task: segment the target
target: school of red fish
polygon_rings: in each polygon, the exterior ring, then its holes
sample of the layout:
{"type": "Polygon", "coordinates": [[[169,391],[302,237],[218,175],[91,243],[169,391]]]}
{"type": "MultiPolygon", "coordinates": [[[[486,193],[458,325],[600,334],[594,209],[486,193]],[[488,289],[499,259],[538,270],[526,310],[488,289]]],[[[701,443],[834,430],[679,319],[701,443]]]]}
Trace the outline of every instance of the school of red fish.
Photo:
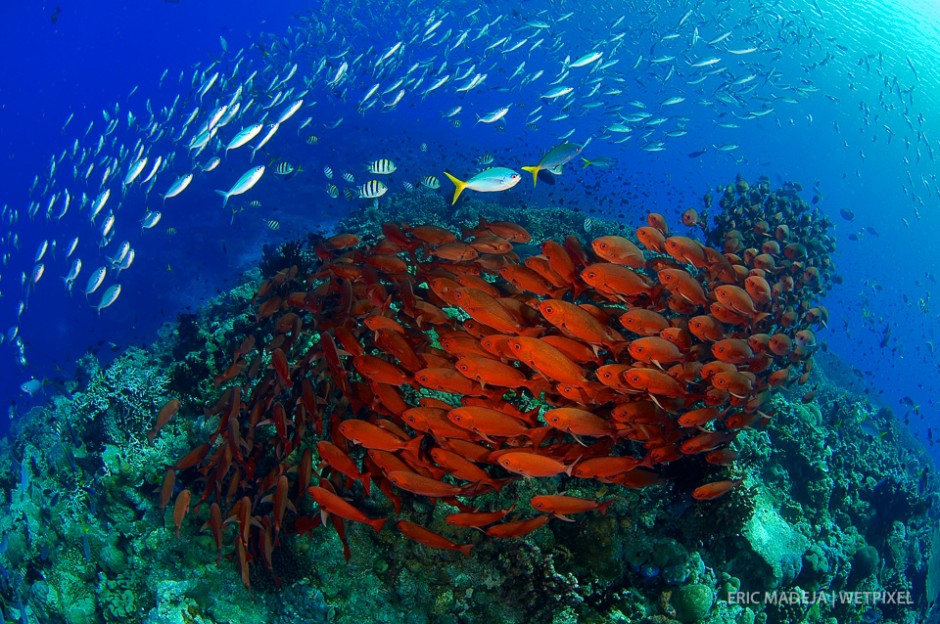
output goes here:
{"type": "MultiPolygon", "coordinates": [[[[308,276],[293,267],[264,282],[256,294],[258,329],[234,350],[231,367],[215,379],[226,390],[206,413],[216,424],[210,438],[167,470],[160,508],[170,505],[179,475],[191,486],[176,495],[173,513],[177,533],[192,505],[214,537],[220,559],[227,525],[234,525],[234,553],[247,587],[251,562],[260,562],[273,573],[272,553],[284,532],[305,533],[324,523],[332,526],[346,546],[346,522],[365,523],[379,532],[388,518],[375,516],[390,504],[398,516],[409,496],[440,500],[456,508],[446,523],[499,538],[519,537],[540,528],[550,519],[606,509],[617,499],[597,500],[557,493],[494,508],[491,494],[514,480],[563,477],[559,486],[594,482],[639,488],[665,482],[658,472],[666,463],[685,462],[703,474],[705,463],[729,467],[737,457],[730,445],[741,430],[771,419],[768,403],[775,388],[806,382],[816,341],[812,326],[826,324],[826,309],[812,302],[815,261],[781,229],[764,233],[765,246],[736,253],[707,247],[688,236],[671,233],[664,217],[655,213],[635,232],[638,244],[619,236],[601,236],[585,246],[575,237],[541,243],[541,253],[521,260],[513,246],[530,243],[530,234],[516,223],[483,221],[460,235],[438,226],[385,223],[380,240],[367,246],[354,234],[339,234],[317,244],[318,268],[308,276]]],[[[470,553],[473,543],[456,542],[432,529],[402,518],[395,525],[403,535],[428,546],[470,553]]],[[[740,478],[703,483],[690,494],[697,500],[717,499],[742,483],[740,478]]],[[[161,412],[150,438],[180,407],[172,400],[161,412]]],[[[692,210],[683,215],[684,226],[699,227],[698,216],[692,210]]]]}

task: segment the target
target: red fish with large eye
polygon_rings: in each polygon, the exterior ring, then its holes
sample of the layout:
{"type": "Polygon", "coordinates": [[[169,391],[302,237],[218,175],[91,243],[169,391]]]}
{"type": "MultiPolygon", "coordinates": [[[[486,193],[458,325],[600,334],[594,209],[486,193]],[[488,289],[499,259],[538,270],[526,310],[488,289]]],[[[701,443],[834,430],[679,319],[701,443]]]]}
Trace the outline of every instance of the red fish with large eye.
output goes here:
{"type": "Polygon", "coordinates": [[[540,512],[550,514],[562,520],[571,520],[567,516],[572,514],[583,513],[596,510],[605,515],[608,507],[615,502],[615,498],[601,503],[593,500],[563,495],[540,495],[530,498],[530,505],[540,512]]]}
{"type": "Polygon", "coordinates": [[[603,236],[592,241],[591,247],[598,256],[606,261],[638,269],[644,267],[646,262],[642,251],[633,243],[629,240],[625,238],[617,236],[603,236]]]}

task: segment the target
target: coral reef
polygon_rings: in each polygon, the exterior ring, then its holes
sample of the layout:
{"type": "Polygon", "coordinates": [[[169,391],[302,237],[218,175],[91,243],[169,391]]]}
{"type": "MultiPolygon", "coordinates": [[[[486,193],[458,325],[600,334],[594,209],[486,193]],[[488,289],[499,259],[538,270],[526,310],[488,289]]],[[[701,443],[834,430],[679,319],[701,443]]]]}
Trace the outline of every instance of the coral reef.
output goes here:
{"type": "MultiPolygon", "coordinates": [[[[316,507],[309,497],[296,498],[270,551],[263,549],[263,528],[250,528],[258,549],[249,568],[251,591],[239,580],[239,522],[233,518],[222,527],[222,553],[209,525],[209,501],[196,508],[210,473],[192,469],[180,470],[166,507],[161,509],[161,488],[167,469],[219,430],[224,406],[231,409],[234,389],[251,371],[277,384],[275,350],[315,354],[318,341],[279,321],[284,312],[263,317],[264,301],[298,292],[290,276],[294,261],[275,270],[268,294],[256,299],[261,273],[165,329],[150,350],[130,349],[104,369],[90,356],[79,362],[85,383],[24,416],[0,449],[0,605],[5,621],[198,623],[240,621],[295,622],[712,622],[922,622],[938,612],[940,481],[924,452],[889,413],[831,383],[820,365],[797,370],[814,393],[782,387],[760,410],[768,416],[739,429],[732,445],[741,486],[714,500],[694,502],[688,494],[694,487],[730,470],[692,458],[656,465],[665,483],[636,490],[562,475],[552,479],[509,481],[485,495],[486,509],[505,509],[518,500],[517,514],[533,496],[564,492],[584,499],[614,500],[605,513],[578,514],[575,524],[556,520],[519,539],[504,540],[449,528],[443,519],[454,510],[444,502],[398,491],[405,514],[454,540],[474,544],[470,557],[418,543],[388,526],[378,533],[354,521],[345,528],[350,560],[336,531],[315,527],[316,507]],[[902,592],[913,604],[741,602],[742,592],[902,592]],[[159,409],[171,399],[180,400],[180,411],[149,441],[159,409]],[[191,489],[193,506],[176,535],[175,501],[182,489],[191,489]],[[240,353],[246,336],[254,336],[258,344],[240,353]]],[[[335,421],[324,414],[324,422],[298,438],[292,427],[279,434],[276,419],[255,429],[240,428],[242,462],[254,456],[256,481],[245,481],[231,507],[252,487],[259,492],[250,514],[273,523],[277,480],[267,485],[261,479],[282,461],[291,486],[296,485],[294,469],[308,449],[311,468],[323,461],[316,443],[335,421]]],[[[517,220],[540,239],[585,232],[584,214],[470,203],[456,218],[468,232],[484,221],[517,220]]],[[[344,225],[375,244],[387,219],[455,226],[449,207],[432,194],[417,192],[394,197],[388,214],[357,214],[344,225]]],[[[372,519],[388,513],[389,498],[335,473],[328,479],[372,519]]],[[[736,206],[751,192],[795,215],[810,214],[793,186],[785,193],[738,182],[727,197],[736,206]]],[[[590,222],[590,237],[633,234],[617,225],[590,222]]],[[[798,325],[817,307],[789,299],[798,325]]],[[[828,264],[820,264],[819,293],[835,276],[828,264]]],[[[287,377],[302,390],[304,383],[292,356],[287,377]]],[[[320,411],[327,388],[317,379],[313,406],[320,411]]],[[[538,406],[541,400],[522,391],[524,411],[538,406]]],[[[288,405],[292,412],[304,403],[302,393],[288,405]]],[[[826,244],[806,254],[816,259],[828,249],[826,244]]],[[[418,390],[402,391],[404,400],[417,400],[418,390]]],[[[235,436],[227,426],[218,436],[235,436]]],[[[241,399],[250,402],[249,385],[241,399]]]]}

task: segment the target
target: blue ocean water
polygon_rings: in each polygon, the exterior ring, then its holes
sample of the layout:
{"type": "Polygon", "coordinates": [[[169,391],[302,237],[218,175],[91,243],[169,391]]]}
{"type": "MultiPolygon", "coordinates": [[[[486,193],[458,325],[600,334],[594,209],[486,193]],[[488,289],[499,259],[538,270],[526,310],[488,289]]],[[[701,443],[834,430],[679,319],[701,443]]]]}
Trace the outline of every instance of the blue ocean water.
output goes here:
{"type": "Polygon", "coordinates": [[[366,181],[364,164],[381,157],[399,164],[391,192],[404,192],[402,183],[449,171],[463,178],[481,169],[475,159],[490,152],[500,166],[532,165],[570,131],[570,140],[588,144],[584,156],[614,158],[611,169],[568,167],[552,186],[520,184],[498,198],[536,208],[563,204],[637,224],[652,209],[673,221],[716,185],[767,175],[773,183],[800,182],[808,202],[816,198],[836,226],[839,283],[826,298],[831,323],[818,337],[850,366],[844,374],[878,402],[893,409],[925,443],[931,444],[940,380],[937,352],[936,254],[940,126],[932,112],[940,109],[936,55],[940,49],[939,10],[928,2],[683,2],[575,3],[538,1],[489,5],[414,3],[371,10],[353,3],[180,2],[7,4],[0,8],[0,121],[3,163],[0,173],[0,206],[5,205],[0,273],[0,396],[14,418],[75,376],[75,361],[89,349],[105,359],[128,345],[151,342],[159,326],[231,285],[257,261],[263,243],[289,240],[312,228],[328,228],[351,204],[328,197],[327,183],[350,189],[366,181]],[[294,90],[267,114],[272,119],[303,90],[304,107],[282,126],[257,160],[265,165],[285,160],[303,169],[287,179],[268,171],[258,185],[223,209],[214,189],[227,189],[250,167],[248,147],[233,150],[213,172],[200,171],[219,144],[190,160],[188,145],[200,125],[257,69],[257,76],[242,101],[255,97],[254,114],[240,115],[219,133],[224,147],[238,129],[262,119],[261,109],[277,92],[294,90]],[[86,280],[126,239],[136,252],[133,265],[85,300],[86,280]],[[135,182],[122,198],[122,181],[141,147],[151,160],[176,154],[148,194],[135,182]],[[65,247],[77,235],[83,268],[69,297],[60,278],[70,269],[65,247]],[[159,199],[177,177],[195,170],[194,182],[177,198],[159,199]],[[107,208],[92,226],[88,207],[105,187],[112,189],[107,208]],[[108,210],[116,213],[114,240],[99,248],[100,226],[108,210]],[[122,284],[119,300],[99,313],[93,308],[108,285],[122,284]],[[158,227],[142,232],[139,223],[149,209],[163,212],[158,227]],[[594,49],[605,55],[585,67],[563,68],[594,49]],[[556,85],[574,89],[568,100],[540,98],[556,85]],[[508,105],[506,117],[493,125],[476,118],[508,105]],[[32,379],[47,383],[31,398],[19,386],[32,379]],[[65,188],[71,194],[70,212],[60,220],[46,217],[63,209],[65,188]],[[457,90],[482,73],[486,80],[463,93],[457,90]],[[37,262],[37,248],[54,240],[56,246],[37,262]],[[406,38],[408,42],[377,66],[381,57],[406,38]],[[340,172],[354,173],[356,184],[339,181],[340,172]],[[185,121],[197,105],[200,110],[184,132],[185,121]],[[337,174],[331,182],[322,173],[326,165],[337,174]],[[629,133],[612,130],[613,124],[630,125],[629,133]],[[446,84],[422,95],[446,74],[446,84]],[[638,112],[649,114],[638,121],[623,121],[638,112]],[[44,276],[32,278],[40,261],[44,276]],[[200,96],[217,71],[217,82],[200,96]]]}

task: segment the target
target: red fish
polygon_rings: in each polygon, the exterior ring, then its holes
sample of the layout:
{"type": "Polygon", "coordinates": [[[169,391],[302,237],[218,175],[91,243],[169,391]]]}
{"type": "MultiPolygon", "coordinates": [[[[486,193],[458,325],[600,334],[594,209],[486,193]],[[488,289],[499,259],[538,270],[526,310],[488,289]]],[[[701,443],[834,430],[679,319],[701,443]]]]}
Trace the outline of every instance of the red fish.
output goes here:
{"type": "Polygon", "coordinates": [[[652,336],[635,339],[630,343],[628,349],[629,353],[635,360],[645,363],[668,364],[681,361],[685,357],[680,351],[676,345],[662,338],[652,336]]]}
{"type": "Polygon", "coordinates": [[[484,469],[454,452],[441,448],[434,448],[429,452],[436,465],[446,470],[448,474],[457,479],[477,484],[484,484],[499,490],[500,486],[484,469]]]}
{"type": "Polygon", "coordinates": [[[481,384],[470,379],[453,368],[445,368],[441,367],[433,368],[429,367],[415,372],[415,380],[419,385],[430,390],[434,390],[453,394],[473,396],[485,396],[494,391],[482,389],[481,384]]]}
{"type": "Polygon", "coordinates": [[[147,434],[148,440],[152,442],[158,433],[179,410],[180,404],[178,400],[174,399],[169,401],[163,406],[158,414],[156,423],[152,429],[147,434]]]}
{"type": "Polygon", "coordinates": [[[393,452],[405,449],[417,449],[420,445],[422,440],[421,436],[411,439],[403,439],[369,422],[356,419],[349,419],[340,423],[338,427],[339,432],[348,440],[369,449],[383,450],[393,452]]]}
{"type": "Polygon", "coordinates": [[[530,379],[518,369],[488,357],[469,355],[459,359],[455,365],[456,370],[466,377],[480,383],[481,388],[485,389],[487,385],[499,387],[511,388],[530,387],[530,379]]]}
{"type": "Polygon", "coordinates": [[[277,347],[272,354],[272,363],[278,378],[285,387],[289,387],[293,384],[290,378],[290,368],[285,354],[283,350],[277,347]]]}
{"type": "Polygon", "coordinates": [[[530,498],[530,504],[537,510],[563,520],[571,521],[568,515],[596,510],[605,515],[608,508],[616,499],[611,499],[602,503],[593,500],[563,495],[540,495],[530,498]]]}
{"type": "Polygon", "coordinates": [[[510,437],[523,436],[531,438],[535,446],[542,439],[549,428],[531,428],[520,420],[497,410],[478,406],[471,406],[452,409],[448,414],[448,419],[461,428],[471,431],[486,440],[492,437],[510,437]]]}
{"type": "Polygon", "coordinates": [[[444,518],[446,522],[455,526],[479,528],[498,521],[502,519],[514,509],[514,505],[510,508],[493,512],[463,512],[451,514],[444,518]]]}
{"type": "Polygon", "coordinates": [[[527,451],[513,451],[501,455],[498,460],[499,465],[508,471],[530,478],[545,477],[552,477],[563,473],[571,475],[572,465],[567,465],[553,458],[527,451]]]}
{"type": "Polygon", "coordinates": [[[554,347],[536,338],[526,337],[518,337],[509,340],[507,344],[516,358],[545,377],[556,381],[578,385],[586,383],[585,371],[554,347]]]}
{"type": "Polygon", "coordinates": [[[453,497],[464,493],[466,489],[409,471],[392,471],[387,475],[390,481],[397,487],[411,493],[433,498],[453,497]]]}
{"type": "Polygon", "coordinates": [[[621,457],[601,457],[586,459],[578,463],[572,470],[572,475],[581,478],[589,479],[589,478],[605,480],[632,470],[640,464],[641,460],[635,457],[625,456],[621,457]]]}
{"type": "Polygon", "coordinates": [[[487,222],[480,216],[478,227],[472,233],[477,234],[483,231],[489,232],[512,242],[523,243],[528,243],[531,239],[531,235],[521,226],[514,223],[501,221],[493,222],[487,222]]]}
{"type": "MultiPolygon", "coordinates": [[[[588,312],[577,305],[559,299],[549,299],[539,302],[538,307],[542,315],[547,321],[561,330],[567,335],[592,345],[603,346],[609,346],[623,341],[623,337],[618,333],[602,323],[588,312]]],[[[619,353],[619,346],[615,351],[619,353]]]]}
{"type": "Polygon", "coordinates": [[[168,468],[165,473],[165,476],[161,487],[160,504],[160,508],[161,512],[164,511],[170,500],[174,491],[176,472],[172,469],[168,468]]]}
{"type": "Polygon", "coordinates": [[[658,336],[662,331],[670,326],[669,321],[662,315],[654,311],[641,308],[632,308],[619,317],[620,323],[627,329],[632,332],[641,336],[658,336]]]}
{"type": "Polygon", "coordinates": [[[608,421],[587,411],[575,408],[557,408],[545,412],[542,416],[547,423],[557,430],[577,436],[597,437],[612,436],[616,435],[613,427],[608,421]]]}
{"type": "Polygon", "coordinates": [[[403,534],[415,541],[430,547],[451,550],[456,550],[469,557],[474,544],[469,544],[459,545],[438,534],[412,522],[404,520],[399,520],[396,525],[403,534]]]}
{"type": "Polygon", "coordinates": [[[334,493],[320,486],[312,486],[308,488],[308,492],[324,512],[349,520],[362,523],[367,524],[378,533],[388,518],[372,519],[368,517],[358,509],[334,493]]]}
{"type": "Polygon", "coordinates": [[[530,533],[544,526],[548,521],[551,516],[545,515],[541,515],[531,519],[508,522],[498,524],[488,527],[485,531],[487,535],[498,538],[521,537],[530,533]]]}
{"type": "Polygon", "coordinates": [[[322,460],[334,470],[342,474],[350,479],[359,481],[363,487],[367,497],[370,491],[370,476],[366,473],[361,473],[351,458],[336,445],[326,440],[322,440],[317,443],[317,450],[322,460]]]}
{"type": "Polygon", "coordinates": [[[353,358],[353,366],[363,377],[373,382],[382,383],[396,386],[405,385],[410,383],[410,376],[393,364],[372,355],[361,355],[353,358]]]}
{"type": "Polygon", "coordinates": [[[642,295],[648,295],[653,285],[648,278],[627,267],[608,263],[591,264],[581,272],[581,278],[589,285],[599,292],[610,298],[623,301],[642,295]]]}
{"type": "Polygon", "coordinates": [[[709,483],[695,489],[692,494],[693,498],[701,501],[714,499],[724,495],[741,484],[742,480],[728,480],[709,483]]]}
{"type": "Polygon", "coordinates": [[[191,497],[191,493],[189,489],[183,489],[177,496],[174,507],[173,516],[174,522],[176,529],[176,537],[180,538],[180,530],[183,520],[188,512],[191,497]]]}
{"type": "Polygon", "coordinates": [[[638,269],[645,267],[645,259],[642,251],[633,243],[625,238],[617,236],[603,236],[592,241],[591,247],[597,255],[606,261],[638,269]]]}

